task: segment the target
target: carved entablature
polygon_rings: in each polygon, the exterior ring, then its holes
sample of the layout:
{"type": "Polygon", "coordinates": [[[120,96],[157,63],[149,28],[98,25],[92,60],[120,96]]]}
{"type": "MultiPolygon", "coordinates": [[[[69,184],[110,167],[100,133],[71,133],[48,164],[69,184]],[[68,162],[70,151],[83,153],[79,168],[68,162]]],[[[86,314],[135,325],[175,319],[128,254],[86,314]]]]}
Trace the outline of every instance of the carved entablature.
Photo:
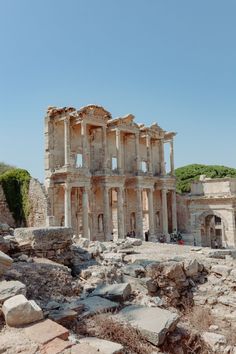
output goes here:
{"type": "Polygon", "coordinates": [[[143,124],[140,124],[139,127],[141,133],[141,137],[146,137],[148,134],[151,139],[157,139],[164,138],[165,131],[156,124],[158,123],[155,123],[148,127],[143,124]]]}
{"type": "Polygon", "coordinates": [[[49,106],[47,110],[47,117],[51,119],[59,119],[64,118],[67,116],[75,116],[76,114],[76,109],[73,107],[63,107],[59,108],[57,107],[49,106]]]}
{"type": "Polygon", "coordinates": [[[164,137],[165,141],[169,141],[173,140],[173,137],[176,136],[177,133],[175,132],[165,132],[165,133],[164,137]]]}
{"type": "Polygon", "coordinates": [[[92,124],[94,121],[94,123],[99,122],[107,124],[108,120],[109,120],[112,118],[111,113],[105,110],[102,106],[93,105],[89,105],[79,109],[77,112],[78,116],[78,122],[84,120],[85,120],[92,124]]]}
{"type": "Polygon", "coordinates": [[[134,122],[134,115],[130,114],[127,115],[123,117],[119,117],[108,121],[108,127],[112,130],[117,128],[120,130],[128,132],[134,133],[138,132],[139,128],[138,124],[134,122]]]}

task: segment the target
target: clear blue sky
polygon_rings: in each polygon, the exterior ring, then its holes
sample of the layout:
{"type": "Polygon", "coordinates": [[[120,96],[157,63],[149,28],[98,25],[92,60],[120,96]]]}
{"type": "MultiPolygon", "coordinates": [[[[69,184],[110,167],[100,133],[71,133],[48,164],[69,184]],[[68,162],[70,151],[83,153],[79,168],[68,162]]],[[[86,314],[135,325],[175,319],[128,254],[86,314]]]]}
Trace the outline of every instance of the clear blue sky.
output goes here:
{"type": "Polygon", "coordinates": [[[102,105],[112,113],[113,117],[130,113],[135,114],[137,122],[149,124],[156,120],[163,129],[178,131],[175,144],[175,159],[176,167],[191,163],[220,164],[236,167],[236,0],[230,0],[44,0],[0,0],[0,119],[1,125],[0,160],[29,170],[33,176],[43,180],[44,139],[43,134],[44,116],[48,105],[63,106],[71,105],[78,108],[91,103],[102,105]]]}

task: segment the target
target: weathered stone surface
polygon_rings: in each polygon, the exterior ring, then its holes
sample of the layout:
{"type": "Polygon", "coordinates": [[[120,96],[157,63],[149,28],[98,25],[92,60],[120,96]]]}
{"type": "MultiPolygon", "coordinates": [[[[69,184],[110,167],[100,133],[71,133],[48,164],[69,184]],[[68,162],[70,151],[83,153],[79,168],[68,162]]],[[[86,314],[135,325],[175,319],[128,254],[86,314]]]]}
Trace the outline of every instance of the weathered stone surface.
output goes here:
{"type": "Polygon", "coordinates": [[[218,353],[222,352],[221,350],[224,345],[226,344],[226,340],[225,336],[220,334],[209,332],[204,332],[202,336],[202,337],[205,342],[214,352],[218,353]]]}
{"type": "Polygon", "coordinates": [[[52,227],[38,228],[30,227],[28,228],[21,228],[15,229],[14,234],[15,238],[18,243],[21,250],[31,255],[35,255],[39,257],[45,257],[52,260],[68,265],[71,260],[73,256],[71,252],[70,247],[72,243],[73,231],[71,228],[61,227],[52,227]]]}
{"type": "Polygon", "coordinates": [[[0,277],[5,273],[8,268],[10,268],[13,262],[12,258],[7,255],[1,251],[0,252],[0,277]]]}
{"type": "Polygon", "coordinates": [[[87,337],[79,339],[80,343],[84,343],[89,345],[95,349],[100,353],[101,352],[105,354],[118,354],[122,352],[123,348],[124,347],[120,344],[113,342],[101,339],[94,337],[87,337]]]}
{"type": "Polygon", "coordinates": [[[179,316],[175,313],[170,312],[170,311],[158,308],[153,308],[142,306],[134,305],[126,307],[120,311],[118,315],[115,315],[115,318],[122,321],[127,322],[132,326],[138,329],[145,338],[149,341],[155,345],[161,345],[164,341],[167,333],[174,330],[179,320],[179,316]]]}
{"type": "Polygon", "coordinates": [[[145,276],[145,271],[144,267],[140,266],[142,265],[135,264],[131,264],[126,266],[122,268],[122,270],[124,274],[129,275],[135,277],[141,277],[145,276]]]}
{"type": "Polygon", "coordinates": [[[0,283],[0,304],[2,303],[6,300],[14,296],[19,294],[26,295],[26,286],[22,283],[18,281],[3,281],[1,282],[0,283]]]}
{"type": "Polygon", "coordinates": [[[32,300],[28,301],[25,297],[24,295],[17,295],[5,301],[2,308],[2,311],[4,315],[7,325],[14,327],[20,326],[26,324],[32,323],[43,319],[43,314],[41,308],[32,300]]]}
{"type": "Polygon", "coordinates": [[[123,254],[121,253],[103,253],[103,257],[105,261],[106,260],[113,262],[121,262],[123,259],[123,254]]]}
{"type": "Polygon", "coordinates": [[[120,284],[105,284],[98,287],[91,294],[91,296],[99,296],[104,297],[111,300],[121,302],[127,300],[131,293],[131,287],[129,283],[122,283],[120,284]]]}
{"type": "Polygon", "coordinates": [[[45,344],[51,341],[56,338],[59,338],[63,340],[67,340],[69,336],[69,331],[65,328],[59,324],[56,323],[49,319],[40,322],[32,325],[26,328],[25,329],[25,335],[34,342],[41,344],[45,344]]]}
{"type": "Polygon", "coordinates": [[[118,303],[114,302],[111,301],[98,296],[92,296],[94,297],[89,297],[85,299],[80,301],[80,304],[84,305],[85,309],[85,311],[83,314],[83,316],[85,316],[93,314],[98,312],[102,312],[107,310],[116,309],[119,305],[118,303]]]}
{"type": "Polygon", "coordinates": [[[184,262],[184,270],[187,277],[193,277],[198,275],[199,265],[198,261],[195,259],[189,259],[184,262]]]}
{"type": "Polygon", "coordinates": [[[62,325],[72,321],[77,318],[77,312],[73,310],[69,309],[62,309],[58,310],[51,311],[48,317],[54,321],[62,325]]]}
{"type": "Polygon", "coordinates": [[[225,265],[213,265],[211,269],[211,272],[222,275],[223,276],[228,276],[232,269],[232,268],[225,265]]]}
{"type": "Polygon", "coordinates": [[[163,265],[163,275],[170,279],[174,280],[175,281],[185,281],[186,278],[183,269],[182,264],[179,262],[165,262],[163,265]]]}
{"type": "Polygon", "coordinates": [[[221,304],[233,307],[236,307],[236,295],[232,293],[233,294],[218,297],[218,303],[222,303],[221,304]]]}
{"type": "Polygon", "coordinates": [[[142,244],[142,240],[140,239],[127,237],[126,239],[130,245],[135,246],[141,246],[142,244]]]}
{"type": "Polygon", "coordinates": [[[63,353],[65,349],[71,348],[73,344],[71,342],[63,340],[59,338],[56,338],[46,344],[44,346],[41,351],[42,354],[56,354],[63,353]]]}
{"type": "Polygon", "coordinates": [[[106,354],[100,351],[98,353],[98,350],[93,347],[92,346],[85,343],[81,343],[76,345],[71,348],[70,354],[102,354],[106,354]]]}

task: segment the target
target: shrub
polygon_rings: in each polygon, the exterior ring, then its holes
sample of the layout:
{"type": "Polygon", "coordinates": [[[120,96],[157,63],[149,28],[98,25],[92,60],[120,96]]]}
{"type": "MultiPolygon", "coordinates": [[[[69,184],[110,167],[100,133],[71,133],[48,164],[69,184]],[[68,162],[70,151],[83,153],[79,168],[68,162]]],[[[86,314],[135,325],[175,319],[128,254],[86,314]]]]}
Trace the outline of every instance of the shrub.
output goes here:
{"type": "Polygon", "coordinates": [[[190,192],[191,187],[191,183],[199,180],[200,175],[206,175],[206,177],[211,178],[236,177],[236,169],[223,166],[213,165],[191,164],[180,168],[175,169],[175,173],[177,180],[177,191],[180,193],[186,193],[190,192]]]}
{"type": "Polygon", "coordinates": [[[5,172],[0,177],[0,182],[3,188],[4,192],[9,208],[12,213],[18,227],[26,224],[26,220],[29,213],[29,207],[28,194],[30,178],[30,174],[25,170],[16,168],[5,172]]]}

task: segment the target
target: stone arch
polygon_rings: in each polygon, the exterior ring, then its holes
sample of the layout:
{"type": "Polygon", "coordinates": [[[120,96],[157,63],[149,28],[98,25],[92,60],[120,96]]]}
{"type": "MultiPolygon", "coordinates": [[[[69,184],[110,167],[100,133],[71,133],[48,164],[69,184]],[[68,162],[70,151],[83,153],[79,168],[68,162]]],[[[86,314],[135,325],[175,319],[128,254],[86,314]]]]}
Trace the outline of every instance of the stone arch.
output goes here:
{"type": "Polygon", "coordinates": [[[228,223],[224,216],[219,212],[212,209],[208,209],[199,215],[197,221],[197,225],[196,225],[199,230],[201,227],[202,222],[204,221],[206,217],[211,215],[216,216],[222,219],[223,222],[226,230],[228,230],[228,223]]]}
{"type": "Polygon", "coordinates": [[[228,229],[228,223],[224,216],[218,211],[212,210],[213,209],[208,209],[200,214],[197,219],[196,222],[196,227],[199,232],[201,239],[201,245],[215,248],[222,247],[223,244],[224,246],[226,241],[226,237],[225,233],[228,229]],[[220,219],[220,225],[219,223],[217,227],[216,221],[216,217],[220,219]]]}

